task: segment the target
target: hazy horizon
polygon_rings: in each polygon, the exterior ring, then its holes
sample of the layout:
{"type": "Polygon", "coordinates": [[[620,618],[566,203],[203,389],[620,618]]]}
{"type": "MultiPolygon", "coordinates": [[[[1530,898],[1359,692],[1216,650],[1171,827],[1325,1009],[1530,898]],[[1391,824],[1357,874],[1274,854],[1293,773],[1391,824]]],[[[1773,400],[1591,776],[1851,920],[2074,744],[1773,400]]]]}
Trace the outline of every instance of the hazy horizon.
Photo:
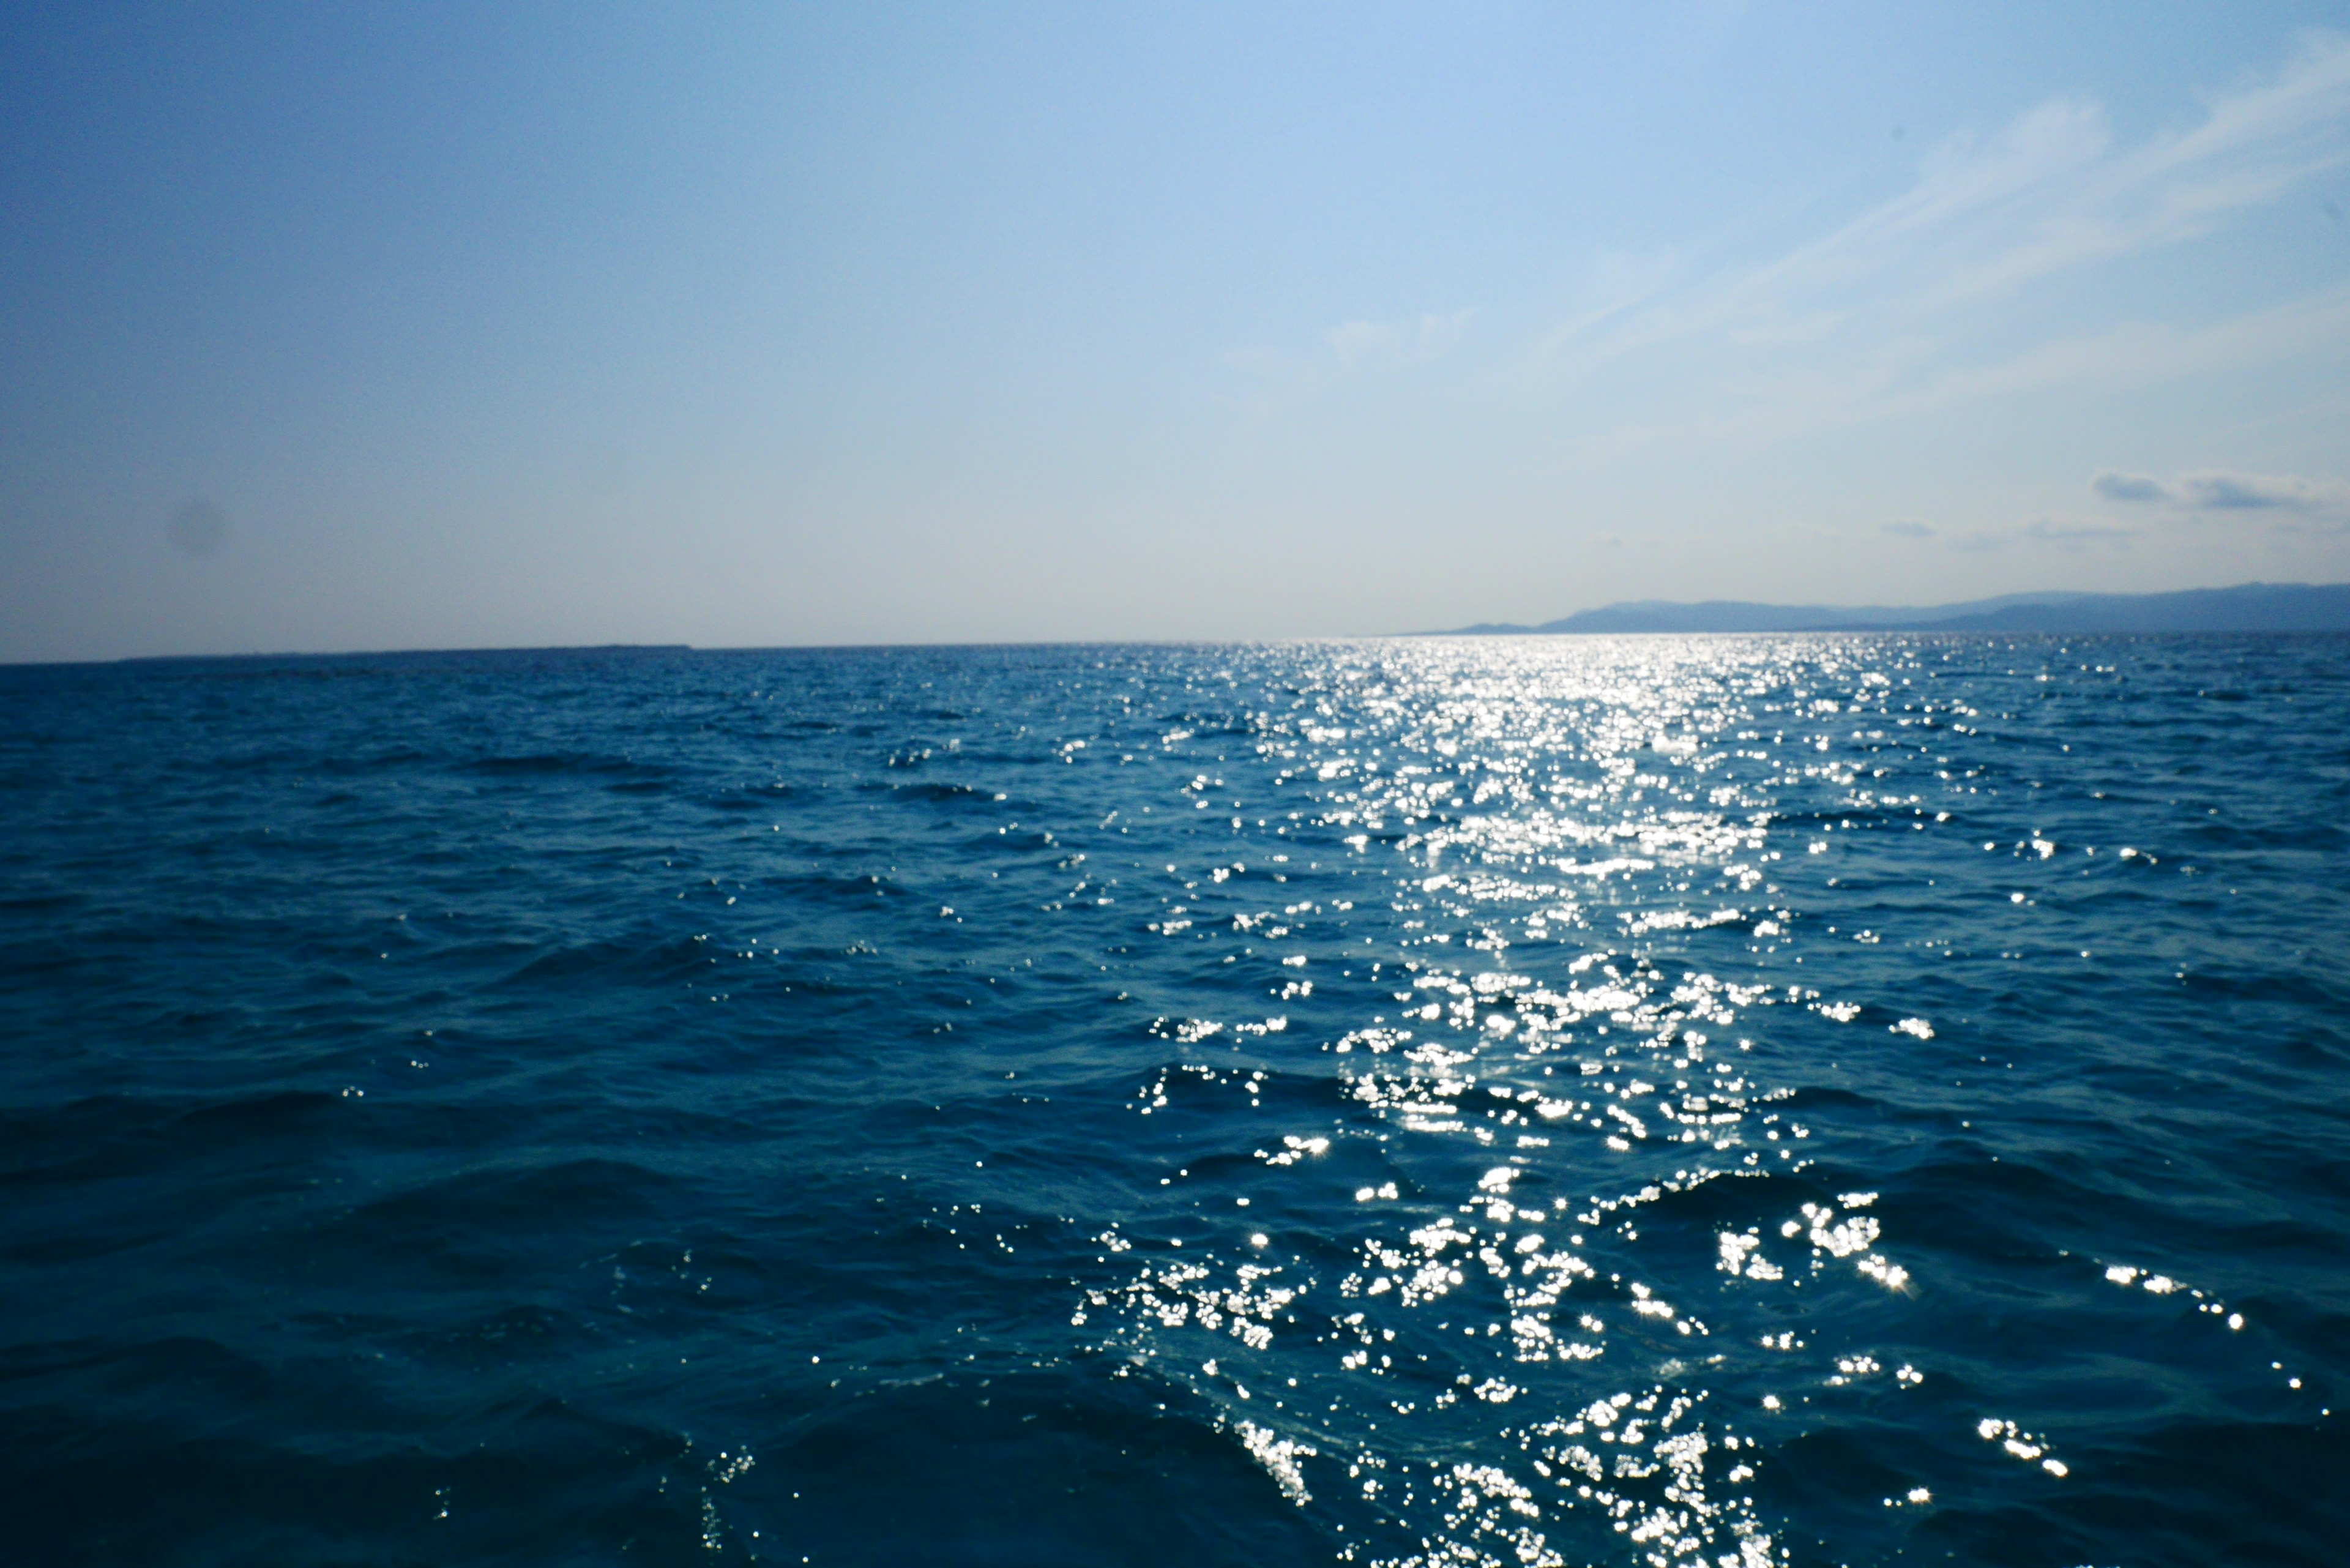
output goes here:
{"type": "MultiPolygon", "coordinates": [[[[694,643],[683,640],[553,643],[499,643],[296,648],[250,647],[191,652],[140,653],[56,660],[0,659],[0,666],[288,658],[372,658],[442,654],[644,652],[775,653],[830,649],[871,651],[899,649],[1251,645],[1511,635],[1627,636],[1757,636],[1936,629],[1932,627],[1872,626],[1752,629],[1712,628],[1567,628],[1558,624],[1592,610],[1697,609],[1736,607],[1777,609],[1879,610],[1924,616],[2013,601],[2074,597],[2096,600],[2166,599],[2175,594],[2230,594],[2247,589],[2350,589],[2350,582],[2321,585],[2253,582],[2146,596],[2026,592],[1933,605],[1881,606],[1764,604],[1741,600],[1621,600],[1537,622],[1482,622],[1450,628],[1388,628],[1244,638],[1159,637],[1093,638],[993,638],[955,641],[933,638],[795,643],[694,643]]],[[[2310,628],[2267,626],[2241,629],[2295,631],[2310,628]]],[[[2041,635],[2041,628],[2022,628],[2026,635],[2041,635]]]]}
{"type": "Polygon", "coordinates": [[[1625,599],[1930,606],[2042,589],[2123,593],[2350,578],[2350,33],[2324,5],[1870,10],[1709,4],[1593,18],[1545,8],[714,11],[14,9],[0,27],[9,242],[0,252],[0,660],[640,642],[722,647],[1376,635],[1417,627],[1546,621],[1625,599]]]}

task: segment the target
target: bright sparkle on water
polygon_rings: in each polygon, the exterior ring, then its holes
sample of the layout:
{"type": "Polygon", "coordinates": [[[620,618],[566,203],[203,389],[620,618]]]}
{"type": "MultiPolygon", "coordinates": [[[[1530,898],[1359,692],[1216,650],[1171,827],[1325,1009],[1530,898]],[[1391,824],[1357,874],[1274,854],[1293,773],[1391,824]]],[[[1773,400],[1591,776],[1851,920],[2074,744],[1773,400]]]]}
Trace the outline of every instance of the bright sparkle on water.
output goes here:
{"type": "Polygon", "coordinates": [[[1367,1568],[1853,1563],[2330,1562],[2339,1554],[2344,1120],[2350,659],[2335,641],[1798,638],[1388,641],[1263,647],[515,654],[0,672],[20,720],[0,733],[0,959],[19,1050],[0,1054],[1,1465],[0,1522],[47,1561],[359,1560],[1204,1563],[1336,1559],[1367,1568]]]}
{"type": "MultiPolygon", "coordinates": [[[[1342,1487],[1377,1524],[1339,1555],[1403,1565],[1580,1563],[1612,1532],[1651,1564],[1700,1561],[1742,1568],[1787,1560],[1748,1484],[1826,1389],[1914,1390],[1928,1376],[1906,1362],[1894,1374],[1866,1349],[1914,1279],[1865,1191],[1792,1200],[1815,1160],[1779,1063],[1751,1038],[1764,1010],[1797,1008],[1875,1036],[1879,1054],[1937,1036],[1905,994],[1825,995],[1770,960],[1810,915],[1779,880],[1789,856],[1826,856],[1856,824],[1928,830],[1982,787],[1953,771],[1933,732],[1981,715],[1918,693],[1935,650],[1867,641],[1772,647],[1657,642],[1374,648],[1336,654],[1283,708],[1253,714],[1251,759],[1225,753],[1181,787],[1192,810],[1236,810],[1229,864],[1166,869],[1149,929],[1158,941],[1201,943],[1208,928],[1249,939],[1246,957],[1297,971],[1268,990],[1265,1016],[1162,1019],[1162,1037],[1198,1049],[1137,1091],[1139,1116],[1192,1110],[1224,1158],[1254,1161],[1247,1202],[1302,1217],[1333,1213],[1338,1190],[1361,1206],[1348,1231],[1209,1222],[1177,1237],[1155,1216],[1103,1232],[1131,1277],[1088,1291],[1072,1320],[1138,1369],[1192,1385],[1295,1502],[1342,1487]],[[1287,1028],[1275,1008],[1336,971],[1377,981],[1390,1003],[1278,1070],[1334,1082],[1340,1106],[1299,1095],[1260,1115],[1267,1069],[1229,1064],[1230,1053],[1287,1028]],[[1322,828],[1361,864],[1348,898],[1291,899],[1274,843],[1322,828]],[[1692,968],[1643,940],[1726,928],[1747,937],[1742,973],[1692,968]],[[1716,1215],[1715,1254],[1643,1243],[1643,1211],[1667,1202],[1716,1215]]],[[[2057,1480],[2068,1473],[2043,1438],[1987,1416],[1980,1432],[2057,1480]]],[[[1914,1485],[1887,1506],[1925,1507],[1931,1489],[1914,1485]]],[[[2021,851],[2044,862],[2059,846],[2035,835],[2021,851]]],[[[1824,932],[1873,947],[1878,934],[1824,932]]]]}

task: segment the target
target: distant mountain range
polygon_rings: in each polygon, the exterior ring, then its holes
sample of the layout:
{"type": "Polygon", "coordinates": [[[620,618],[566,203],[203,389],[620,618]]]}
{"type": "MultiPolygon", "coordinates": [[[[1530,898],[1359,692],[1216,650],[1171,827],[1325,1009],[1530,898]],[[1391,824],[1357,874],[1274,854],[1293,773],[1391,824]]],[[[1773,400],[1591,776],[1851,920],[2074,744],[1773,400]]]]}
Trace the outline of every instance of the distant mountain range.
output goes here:
{"type": "Polygon", "coordinates": [[[2156,594],[2029,593],[1932,607],[1783,606],[1738,601],[1679,602],[1652,600],[1621,602],[1539,625],[1486,623],[1430,635],[1482,635],[1860,631],[2015,632],[2020,633],[2350,632],[2350,585],[2254,584],[2156,594]]]}

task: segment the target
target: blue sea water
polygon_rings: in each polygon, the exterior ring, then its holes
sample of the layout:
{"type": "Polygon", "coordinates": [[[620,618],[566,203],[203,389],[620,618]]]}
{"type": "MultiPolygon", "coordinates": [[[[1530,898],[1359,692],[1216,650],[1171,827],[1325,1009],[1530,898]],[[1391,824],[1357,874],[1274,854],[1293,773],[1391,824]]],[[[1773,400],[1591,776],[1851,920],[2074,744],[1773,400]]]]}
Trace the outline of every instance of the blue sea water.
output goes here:
{"type": "Polygon", "coordinates": [[[2054,639],[1862,636],[708,653],[639,650],[251,659],[0,670],[0,1533],[8,1561],[46,1563],[1585,1564],[2333,1564],[2350,1560],[2350,640],[2321,638],[2054,639]]]}

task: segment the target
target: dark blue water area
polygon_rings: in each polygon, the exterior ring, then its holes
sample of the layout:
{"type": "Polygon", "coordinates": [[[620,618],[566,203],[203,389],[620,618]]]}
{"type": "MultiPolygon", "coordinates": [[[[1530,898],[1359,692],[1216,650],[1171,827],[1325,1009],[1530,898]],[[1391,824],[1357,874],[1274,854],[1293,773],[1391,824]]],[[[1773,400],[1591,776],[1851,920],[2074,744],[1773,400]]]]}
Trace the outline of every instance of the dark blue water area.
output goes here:
{"type": "Polygon", "coordinates": [[[2334,1564],[2350,1559],[2350,641],[2327,638],[2050,639],[1859,636],[707,653],[645,650],[257,659],[0,670],[0,1536],[11,1562],[88,1563],[1547,1564],[2334,1564]]]}

